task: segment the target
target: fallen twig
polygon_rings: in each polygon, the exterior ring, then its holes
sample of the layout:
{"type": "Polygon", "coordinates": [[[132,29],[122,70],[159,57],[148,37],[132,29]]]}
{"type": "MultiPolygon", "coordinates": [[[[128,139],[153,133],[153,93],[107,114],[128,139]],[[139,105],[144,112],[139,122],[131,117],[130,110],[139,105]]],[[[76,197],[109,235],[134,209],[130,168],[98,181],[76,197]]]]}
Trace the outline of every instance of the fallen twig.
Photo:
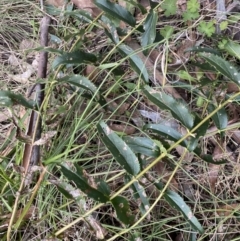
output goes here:
{"type": "MultiPolygon", "coordinates": [[[[25,172],[22,179],[18,192],[17,192],[12,214],[8,227],[7,236],[7,241],[11,241],[11,234],[12,226],[14,223],[18,208],[18,204],[20,197],[21,193],[26,186],[30,183],[32,178],[32,174],[28,175],[31,166],[35,165],[39,165],[40,155],[40,146],[34,145],[33,144],[35,141],[41,138],[41,118],[39,112],[32,111],[30,118],[27,134],[32,139],[32,143],[28,144],[29,143],[25,144],[22,166],[24,167],[25,172]]],[[[44,16],[41,22],[40,29],[40,42],[43,47],[48,46],[48,30],[51,19],[49,16],[44,16]]],[[[37,74],[38,78],[46,78],[47,66],[47,60],[48,56],[47,52],[40,52],[40,59],[38,68],[38,72],[37,74]]],[[[39,107],[41,107],[44,97],[44,88],[45,88],[44,84],[39,84],[39,83],[35,85],[36,101],[39,107]]]]}

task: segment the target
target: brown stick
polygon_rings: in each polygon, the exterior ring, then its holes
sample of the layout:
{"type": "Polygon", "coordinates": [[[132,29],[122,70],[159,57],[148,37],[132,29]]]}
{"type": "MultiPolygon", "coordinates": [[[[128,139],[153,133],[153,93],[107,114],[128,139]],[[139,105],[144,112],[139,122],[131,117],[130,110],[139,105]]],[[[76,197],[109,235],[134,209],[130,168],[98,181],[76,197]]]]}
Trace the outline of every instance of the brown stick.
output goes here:
{"type": "MultiPolygon", "coordinates": [[[[11,232],[17,212],[18,203],[20,198],[20,195],[25,186],[31,182],[32,176],[28,177],[30,166],[34,165],[39,164],[40,155],[40,151],[39,147],[33,146],[34,141],[41,137],[41,120],[40,116],[36,111],[32,111],[30,118],[28,131],[27,133],[32,139],[32,144],[25,144],[24,152],[23,157],[23,167],[25,168],[25,172],[18,191],[16,197],[11,218],[9,224],[7,232],[7,241],[11,241],[11,232]]],[[[40,40],[42,46],[47,46],[48,42],[48,31],[49,25],[51,20],[49,16],[44,16],[41,23],[40,30],[41,35],[40,40]]],[[[47,58],[48,56],[46,52],[40,52],[40,59],[38,71],[38,78],[46,78],[47,62],[47,58]]],[[[44,84],[37,83],[35,88],[36,92],[36,100],[39,107],[41,107],[44,96],[44,84]]]]}
{"type": "MultiPolygon", "coordinates": [[[[32,146],[32,144],[26,144],[25,147],[23,158],[23,166],[25,169],[25,173],[27,173],[29,168],[29,166],[37,165],[39,164],[40,152],[40,146],[32,146]]],[[[41,119],[40,115],[36,111],[32,111],[29,123],[27,135],[28,135],[32,138],[33,142],[41,138],[41,119]]],[[[41,22],[40,29],[40,44],[44,47],[48,46],[48,30],[51,19],[49,16],[44,16],[41,22]]],[[[43,51],[40,54],[38,70],[37,74],[38,78],[46,78],[47,69],[48,53],[43,51]]],[[[36,95],[36,101],[39,108],[41,107],[44,97],[44,92],[45,84],[43,84],[37,83],[35,87],[36,95]]]]}

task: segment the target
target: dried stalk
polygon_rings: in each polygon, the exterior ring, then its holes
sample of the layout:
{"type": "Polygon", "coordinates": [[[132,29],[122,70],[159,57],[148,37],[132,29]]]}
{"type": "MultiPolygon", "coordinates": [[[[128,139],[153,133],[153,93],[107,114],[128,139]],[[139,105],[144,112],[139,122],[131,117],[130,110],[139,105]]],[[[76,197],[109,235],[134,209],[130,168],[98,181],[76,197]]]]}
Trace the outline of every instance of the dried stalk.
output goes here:
{"type": "MultiPolygon", "coordinates": [[[[11,233],[12,227],[15,221],[15,218],[17,213],[18,205],[21,193],[26,186],[26,185],[30,183],[32,178],[32,173],[29,171],[31,166],[35,165],[39,165],[40,157],[40,146],[33,146],[33,143],[41,137],[41,118],[39,113],[35,111],[32,111],[30,118],[27,134],[32,139],[32,143],[25,145],[22,164],[25,170],[23,178],[18,191],[16,195],[15,203],[13,209],[12,215],[8,226],[7,237],[7,241],[11,241],[11,233]],[[27,174],[30,173],[30,175],[27,174]]],[[[51,19],[49,16],[44,16],[41,22],[40,29],[40,42],[43,47],[48,46],[48,30],[51,19]]],[[[40,57],[37,76],[40,78],[46,78],[48,56],[47,52],[41,52],[40,57]]],[[[37,83],[35,87],[36,97],[36,101],[39,107],[41,107],[44,97],[44,91],[45,85],[37,83]]]]}

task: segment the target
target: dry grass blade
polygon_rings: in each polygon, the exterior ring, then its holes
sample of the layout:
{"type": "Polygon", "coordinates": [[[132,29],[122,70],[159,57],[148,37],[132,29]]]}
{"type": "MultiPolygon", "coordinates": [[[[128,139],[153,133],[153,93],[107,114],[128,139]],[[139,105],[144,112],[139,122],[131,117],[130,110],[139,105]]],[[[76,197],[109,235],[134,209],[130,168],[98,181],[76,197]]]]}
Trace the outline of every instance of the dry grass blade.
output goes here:
{"type": "MultiPolygon", "coordinates": [[[[178,99],[182,99],[182,98],[179,94],[173,87],[168,84],[165,84],[164,78],[162,74],[157,70],[155,68],[156,74],[156,81],[157,81],[162,85],[164,85],[164,90],[173,96],[174,98],[178,99]]],[[[139,53],[139,51],[141,48],[139,44],[135,41],[131,41],[133,42],[129,42],[129,45],[133,50],[138,51],[137,54],[141,59],[146,66],[150,71],[154,71],[154,66],[149,59],[150,58],[145,57],[141,51],[139,53]]]]}

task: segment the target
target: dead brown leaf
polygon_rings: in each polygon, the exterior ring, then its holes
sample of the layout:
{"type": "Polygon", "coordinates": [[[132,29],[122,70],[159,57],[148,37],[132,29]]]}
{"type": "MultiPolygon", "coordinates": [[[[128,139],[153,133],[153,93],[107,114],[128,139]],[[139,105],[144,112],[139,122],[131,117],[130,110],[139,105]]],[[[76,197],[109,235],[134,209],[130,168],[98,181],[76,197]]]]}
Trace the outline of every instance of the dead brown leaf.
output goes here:
{"type": "Polygon", "coordinates": [[[11,115],[10,115],[8,110],[6,109],[1,109],[0,112],[0,123],[5,121],[10,118],[11,115]]]}
{"type": "Polygon", "coordinates": [[[181,13],[182,12],[186,11],[187,7],[187,1],[185,0],[177,0],[177,5],[179,10],[180,8],[181,13]]]}
{"type": "Polygon", "coordinates": [[[98,16],[101,12],[101,10],[94,5],[92,0],[71,0],[72,3],[75,4],[76,7],[83,10],[87,11],[94,17],[98,16]]]}
{"type": "MultiPolygon", "coordinates": [[[[9,221],[11,217],[12,213],[8,213],[10,214],[1,215],[1,220],[5,220],[0,224],[0,231],[5,231],[8,227],[9,221]]],[[[37,210],[38,210],[35,206],[31,206],[28,210],[24,217],[24,220],[29,220],[35,213],[36,215],[37,210]]],[[[23,209],[21,209],[16,212],[15,222],[18,219],[23,211],[23,209]]]]}
{"type": "Polygon", "coordinates": [[[223,216],[225,217],[231,215],[231,213],[232,213],[237,210],[239,210],[240,206],[240,204],[236,203],[237,204],[226,205],[220,206],[218,210],[217,209],[217,213],[219,216],[223,216]]]}
{"type": "Polygon", "coordinates": [[[56,135],[57,131],[49,131],[45,133],[44,133],[40,139],[36,141],[35,141],[33,145],[43,145],[50,141],[52,138],[52,137],[56,135]]]}
{"type": "Polygon", "coordinates": [[[239,91],[239,86],[237,84],[229,82],[228,84],[227,82],[227,93],[235,93],[239,91]]]}
{"type": "Polygon", "coordinates": [[[85,71],[85,76],[87,76],[89,80],[94,81],[96,78],[99,72],[99,71],[95,66],[91,65],[87,65],[85,71]]]}
{"type": "Polygon", "coordinates": [[[60,7],[64,6],[65,2],[65,0],[46,0],[46,3],[50,5],[52,5],[56,7],[60,7]]]}
{"type": "MultiPolygon", "coordinates": [[[[215,192],[215,186],[218,178],[218,174],[220,167],[220,165],[216,165],[211,163],[209,164],[208,179],[210,186],[210,188],[213,193],[215,192]]],[[[223,152],[223,150],[221,146],[217,144],[215,147],[213,155],[213,157],[216,161],[217,160],[221,159],[223,152]]]]}
{"type": "Polygon", "coordinates": [[[133,126],[122,124],[116,124],[110,123],[109,127],[110,125],[110,127],[113,131],[122,132],[126,134],[127,135],[131,135],[135,133],[136,132],[136,128],[133,126]]]}
{"type": "MultiPolygon", "coordinates": [[[[158,176],[162,176],[163,177],[163,181],[164,183],[168,182],[168,181],[172,174],[168,171],[167,171],[166,167],[166,163],[165,163],[161,161],[159,162],[154,166],[154,170],[160,175],[158,176]]],[[[180,190],[179,189],[178,183],[176,179],[174,178],[176,177],[172,177],[172,179],[170,181],[170,189],[176,191],[180,190]]]]}

